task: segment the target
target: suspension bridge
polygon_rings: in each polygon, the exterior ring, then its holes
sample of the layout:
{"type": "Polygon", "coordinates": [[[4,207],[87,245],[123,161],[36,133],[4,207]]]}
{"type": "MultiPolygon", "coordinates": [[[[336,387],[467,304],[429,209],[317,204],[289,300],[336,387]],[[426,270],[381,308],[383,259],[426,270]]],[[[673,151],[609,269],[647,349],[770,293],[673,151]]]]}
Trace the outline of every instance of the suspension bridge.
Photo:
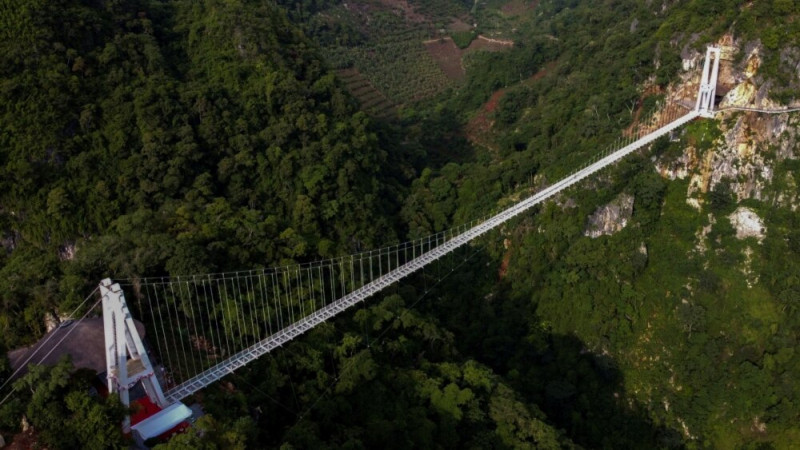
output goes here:
{"type": "MultiPolygon", "coordinates": [[[[495,215],[483,218],[437,234],[380,249],[313,263],[229,273],[102,281],[98,288],[103,310],[108,391],[119,395],[124,405],[130,404],[129,391],[140,383],[150,400],[166,411],[175,411],[180,401],[416,272],[588,177],[700,117],[713,117],[720,56],[719,47],[708,47],[694,108],[665,107],[649,121],[641,123],[608,150],[597,154],[582,168],[495,215]],[[133,321],[134,316],[146,324],[148,342],[153,348],[146,348],[133,321]]],[[[122,428],[130,431],[130,422],[126,420],[122,428]]]]}

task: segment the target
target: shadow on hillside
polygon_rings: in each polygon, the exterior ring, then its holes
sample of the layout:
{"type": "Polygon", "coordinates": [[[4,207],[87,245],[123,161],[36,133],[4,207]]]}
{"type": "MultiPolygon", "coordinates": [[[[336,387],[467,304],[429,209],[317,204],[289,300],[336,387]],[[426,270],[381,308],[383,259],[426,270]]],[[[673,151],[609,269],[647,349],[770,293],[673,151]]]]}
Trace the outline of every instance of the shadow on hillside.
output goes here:
{"type": "Polygon", "coordinates": [[[624,376],[613,357],[590,352],[587,345],[574,335],[555,334],[535,329],[541,321],[528,295],[512,295],[506,282],[488,296],[492,286],[497,287],[497,274],[478,273],[494,266],[488,256],[471,266],[478,269],[453,275],[434,300],[424,307],[437,316],[446,327],[455,333],[459,352],[489,366],[509,383],[527,404],[536,405],[547,415],[548,421],[564,431],[573,442],[587,448],[683,448],[683,438],[680,432],[653,423],[644,407],[631,399],[624,390],[624,376]]]}
{"type": "Polygon", "coordinates": [[[410,163],[418,172],[428,168],[435,171],[449,163],[462,164],[475,161],[476,154],[474,146],[467,140],[458,114],[451,111],[440,111],[440,112],[422,117],[414,115],[407,119],[388,120],[374,119],[381,147],[388,151],[390,159],[403,155],[396,163],[403,164],[410,163]]]}
{"type": "Polygon", "coordinates": [[[530,402],[537,404],[558,427],[564,429],[575,442],[586,447],[621,448],[683,448],[683,437],[678,431],[654,424],[642,406],[626,398],[623,375],[614,360],[607,355],[588,353],[585,343],[574,336],[549,334],[543,340],[545,345],[534,348],[528,345],[517,355],[516,374],[508,377],[513,386],[530,402]]]}

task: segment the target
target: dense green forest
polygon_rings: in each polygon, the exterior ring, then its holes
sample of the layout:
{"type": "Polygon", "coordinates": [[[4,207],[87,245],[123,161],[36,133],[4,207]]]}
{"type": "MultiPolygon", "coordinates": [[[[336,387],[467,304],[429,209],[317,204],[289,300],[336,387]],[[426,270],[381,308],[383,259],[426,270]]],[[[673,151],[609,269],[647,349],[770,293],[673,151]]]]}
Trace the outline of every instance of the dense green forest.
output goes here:
{"type": "MultiPolygon", "coordinates": [[[[274,266],[347,254],[447,229],[506,206],[528,188],[554,181],[612,143],[634,119],[633,109],[654,109],[658,94],[679,81],[683,52],[697,50],[730,32],[741,46],[756,45],[761,51],[760,83],[769,83],[773,100],[790,104],[800,93],[793,59],[800,42],[800,6],[790,0],[746,1],[546,0],[531,2],[419,0],[403,3],[420,16],[383,9],[388,2],[290,1],[28,0],[2,3],[0,41],[0,353],[33,342],[45,332],[45,316],[71,311],[102,278],[178,275],[274,266]],[[464,54],[465,79],[444,82],[420,41],[450,35],[465,48],[480,32],[514,41],[506,50],[464,54]],[[396,114],[371,115],[334,69],[356,70],[398,105],[396,114]],[[492,127],[478,140],[469,129],[481,115],[491,118],[492,127]],[[374,58],[376,50],[405,69],[398,73],[374,58]],[[449,30],[453,19],[475,25],[470,32],[449,30]],[[420,73],[418,86],[404,79],[420,73]]],[[[209,415],[165,446],[177,448],[597,448],[791,448],[798,438],[800,355],[795,353],[800,327],[800,219],[794,210],[768,199],[794,195],[800,170],[795,159],[766,157],[773,176],[765,199],[738,199],[728,180],[701,194],[700,210],[687,203],[688,179],[667,179],[653,169],[653,161],[674,162],[690,147],[707,156],[723,138],[724,122],[692,122],[682,134],[661,141],[523,218],[203,391],[197,398],[209,415]],[[585,236],[588,216],[623,193],[635,198],[631,219],[621,232],[593,239],[585,236]],[[739,240],[727,217],[741,204],[759,212],[768,231],[763,241],[739,240]],[[707,227],[704,252],[697,251],[698,233],[707,227]]],[[[0,408],[0,433],[16,434],[23,413],[48,448],[102,448],[124,444],[115,429],[122,412],[117,402],[86,395],[89,374],[71,369],[67,361],[51,369],[39,368],[15,384],[18,394],[0,408]]],[[[0,359],[0,382],[9,372],[7,361],[0,359]]],[[[774,155],[777,145],[765,144],[759,151],[774,155]]]]}
{"type": "Polygon", "coordinates": [[[222,267],[242,267],[337,254],[370,247],[392,237],[392,211],[397,197],[388,165],[394,158],[378,145],[375,133],[314,52],[313,45],[273,6],[264,4],[247,7],[217,3],[109,3],[103,8],[83,7],[80,2],[46,3],[8,12],[3,43],[2,224],[13,252],[3,256],[3,346],[17,345],[37,327],[43,312],[77,299],[102,274],[120,276],[165,273],[203,273],[222,267]],[[63,265],[56,250],[79,246],[76,260],[63,265]]]}

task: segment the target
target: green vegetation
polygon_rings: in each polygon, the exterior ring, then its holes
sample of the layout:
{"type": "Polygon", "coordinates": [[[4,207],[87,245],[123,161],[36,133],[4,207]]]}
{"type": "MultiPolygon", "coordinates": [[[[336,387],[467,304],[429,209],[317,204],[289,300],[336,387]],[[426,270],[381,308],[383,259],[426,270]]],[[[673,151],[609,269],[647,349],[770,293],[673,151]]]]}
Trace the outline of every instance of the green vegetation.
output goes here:
{"type": "MultiPolygon", "coordinates": [[[[544,0],[503,12],[504,2],[412,1],[408,11],[376,3],[124,0],[92,5],[72,0],[29,1],[1,12],[0,64],[0,351],[28,344],[44,333],[44,315],[72,310],[101,278],[176,275],[275,265],[340,255],[445,229],[507,206],[530,187],[553,182],[609,146],[637,115],[656,110],[661,90],[676,79],[684,47],[699,49],[730,29],[741,41],[762,40],[765,77],[783,99],[795,96],[788,45],[797,45],[797,5],[781,0],[762,2],[684,0],[667,5],[643,0],[544,0]],[[471,52],[464,60],[468,75],[461,85],[447,80],[421,42],[448,34],[463,47],[477,32],[446,30],[456,19],[515,40],[508,52],[471,52]],[[470,142],[471,127],[487,126],[491,149],[470,142]]],[[[727,217],[738,205],[728,181],[700,195],[700,209],[686,203],[689,180],[668,180],[653,170],[652,155],[670,163],[691,145],[700,157],[712,153],[721,133],[718,123],[692,122],[674,141],[660,139],[648,155],[636,155],[403,284],[238,372],[196,397],[210,414],[190,432],[167,443],[166,448],[388,448],[626,448],[789,447],[798,440],[800,354],[795,351],[800,310],[800,223],[790,208],[749,200],[769,230],[764,241],[738,240],[727,217]],[[587,216],[622,193],[634,196],[633,214],[622,232],[593,239],[584,236],[587,216]]],[[[35,369],[17,384],[20,394],[0,412],[0,429],[15,431],[24,412],[42,443],[52,448],[120,446],[118,405],[87,395],[89,376],[66,365],[35,369]]],[[[800,168],[795,160],[775,161],[769,199],[797,190],[800,168]]],[[[0,379],[10,372],[2,361],[0,379]]]]}
{"type": "Polygon", "coordinates": [[[64,359],[55,366],[49,368],[42,366],[32,366],[30,373],[14,383],[16,389],[19,393],[15,398],[0,409],[0,426],[8,428],[16,424],[23,412],[34,428],[42,443],[50,448],[79,448],[94,449],[123,448],[124,441],[118,425],[122,419],[124,411],[118,398],[112,397],[105,399],[99,398],[96,392],[91,396],[90,391],[95,374],[84,370],[75,371],[69,359],[64,359]]]}
{"type": "Polygon", "coordinates": [[[338,78],[340,78],[349,92],[360,101],[362,110],[374,116],[387,118],[392,116],[395,111],[394,104],[378,90],[362,75],[356,69],[346,69],[337,71],[338,78]]]}
{"type": "Polygon", "coordinates": [[[391,176],[376,180],[387,158],[363,114],[356,113],[354,104],[333,75],[324,68],[307,40],[272,6],[249,7],[245,15],[240,6],[214,2],[162,4],[127,2],[101,9],[53,2],[14,12],[23,15],[3,37],[2,136],[0,216],[13,251],[2,256],[0,295],[4,303],[0,345],[13,348],[41,331],[43,312],[76,304],[99,277],[173,273],[191,273],[311,258],[368,247],[391,236],[387,211],[391,211],[391,176]],[[77,258],[70,263],[64,250],[78,247],[77,258]],[[338,220],[347,211],[347,222],[338,220]]]}
{"type": "Polygon", "coordinates": [[[328,53],[333,65],[338,68],[355,67],[374,83],[377,88],[395,103],[402,104],[429,97],[440,92],[450,85],[450,82],[424,47],[421,40],[411,40],[405,35],[398,36],[388,36],[385,41],[369,47],[341,48],[331,49],[328,53]]]}
{"type": "Polygon", "coordinates": [[[459,48],[464,49],[468,47],[477,36],[479,34],[475,31],[466,31],[462,32],[454,32],[450,33],[450,37],[454,40],[453,41],[459,48]]]}
{"type": "Polygon", "coordinates": [[[234,376],[232,382],[252,387],[249,396],[211,391],[205,403],[212,416],[231,416],[233,410],[242,414],[259,404],[256,442],[270,446],[284,442],[293,447],[314,448],[365,447],[396,448],[444,446],[451,447],[533,448],[537,445],[552,448],[570,445],[569,439],[546,422],[543,413],[520,402],[513,390],[482,364],[458,357],[454,344],[454,336],[431,320],[408,307],[406,298],[413,299],[417,296],[413,289],[405,289],[402,293],[389,296],[356,313],[354,319],[325,324],[312,331],[308,339],[289,345],[287,354],[259,360],[252,367],[234,376]]]}
{"type": "MultiPolygon", "coordinates": [[[[396,9],[378,3],[365,6],[365,10],[337,2],[324,2],[311,4],[300,7],[301,3],[292,2],[286,6],[290,8],[290,17],[320,44],[325,60],[336,69],[356,69],[383,95],[396,104],[405,104],[440,93],[451,84],[445,75],[425,48],[422,42],[439,34],[436,30],[445,25],[437,25],[428,18],[437,16],[407,16],[396,9]],[[303,14],[297,13],[302,8],[303,14]]],[[[425,5],[451,5],[448,0],[422,3],[425,5]]],[[[369,102],[369,98],[365,99],[357,95],[362,103],[369,102]]],[[[369,110],[370,104],[365,104],[365,110],[369,110]]]]}
{"type": "Polygon", "coordinates": [[[430,19],[437,28],[444,28],[455,18],[462,18],[466,16],[469,10],[473,5],[472,0],[410,0],[409,3],[417,11],[430,19]]]}
{"type": "Polygon", "coordinates": [[[175,436],[165,443],[155,442],[153,446],[156,450],[185,449],[193,449],[212,450],[219,449],[242,450],[247,448],[248,438],[252,439],[254,430],[251,421],[244,417],[231,423],[221,423],[208,414],[197,420],[188,432],[175,436]]]}

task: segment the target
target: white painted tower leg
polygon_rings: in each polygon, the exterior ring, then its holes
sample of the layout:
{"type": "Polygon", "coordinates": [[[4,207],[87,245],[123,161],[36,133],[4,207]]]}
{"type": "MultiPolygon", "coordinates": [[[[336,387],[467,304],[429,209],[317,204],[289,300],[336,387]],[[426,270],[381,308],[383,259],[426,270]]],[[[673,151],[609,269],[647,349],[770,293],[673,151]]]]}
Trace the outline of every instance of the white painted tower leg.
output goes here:
{"type": "MultiPolygon", "coordinates": [[[[119,284],[112,284],[111,279],[104,279],[99,286],[102,297],[107,367],[107,383],[110,394],[118,393],[121,401],[127,408],[130,404],[129,391],[138,381],[142,381],[146,392],[152,402],[163,408],[167,406],[162,389],[157,379],[153,368],[125,301],[124,294],[119,284]]],[[[123,431],[127,433],[130,429],[130,418],[126,416],[123,422],[123,431]]]]}
{"type": "Polygon", "coordinates": [[[714,114],[715,99],[719,70],[719,66],[721,51],[720,47],[713,46],[709,46],[706,55],[695,110],[697,112],[704,117],[712,118],[714,114]]]}

